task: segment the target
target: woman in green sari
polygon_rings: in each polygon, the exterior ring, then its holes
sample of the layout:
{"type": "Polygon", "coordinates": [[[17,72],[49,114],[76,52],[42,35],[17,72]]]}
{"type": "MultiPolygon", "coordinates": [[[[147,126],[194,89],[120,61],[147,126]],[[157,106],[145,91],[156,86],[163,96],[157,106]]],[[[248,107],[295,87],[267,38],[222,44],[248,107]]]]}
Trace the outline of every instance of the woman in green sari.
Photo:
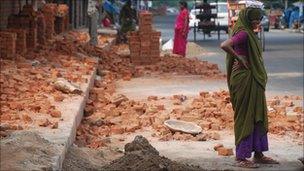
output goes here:
{"type": "Polygon", "coordinates": [[[262,152],[264,151],[268,151],[268,141],[267,137],[268,127],[267,109],[265,93],[265,89],[267,81],[267,74],[264,65],[261,46],[257,36],[254,31],[259,27],[262,16],[261,10],[257,8],[247,8],[240,11],[238,19],[232,31],[232,37],[221,44],[222,49],[227,52],[227,79],[231,100],[234,112],[234,125],[237,165],[241,167],[254,168],[258,167],[258,164],[277,164],[278,162],[269,157],[264,156],[262,152]],[[254,158],[253,162],[246,159],[251,157],[251,152],[254,152],[254,158]]]}

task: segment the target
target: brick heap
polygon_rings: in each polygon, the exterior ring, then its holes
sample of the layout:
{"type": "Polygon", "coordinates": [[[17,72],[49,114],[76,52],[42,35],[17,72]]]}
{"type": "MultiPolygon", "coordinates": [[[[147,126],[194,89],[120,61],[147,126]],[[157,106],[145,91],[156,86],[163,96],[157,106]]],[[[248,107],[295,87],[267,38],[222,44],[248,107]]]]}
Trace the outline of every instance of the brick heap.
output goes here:
{"type": "Polygon", "coordinates": [[[139,23],[139,31],[131,32],[129,35],[129,43],[131,59],[132,63],[142,65],[147,65],[155,63],[159,61],[160,61],[160,46],[159,39],[161,35],[161,33],[154,30],[153,31],[152,24],[152,13],[148,12],[144,11],[146,12],[141,12],[139,15],[140,18],[139,23]]]}
{"type": "Polygon", "coordinates": [[[55,29],[55,18],[57,7],[57,5],[53,3],[49,3],[43,6],[42,11],[44,15],[46,24],[46,28],[45,35],[47,39],[52,39],[55,32],[54,27],[55,29]]]}
{"type": "Polygon", "coordinates": [[[31,5],[24,5],[23,10],[17,15],[10,15],[8,19],[8,28],[20,29],[24,29],[26,32],[26,43],[27,49],[33,49],[36,47],[37,41],[37,20],[36,13],[31,5]]]}
{"type": "Polygon", "coordinates": [[[26,38],[26,30],[24,29],[8,29],[4,30],[5,32],[16,33],[17,37],[16,38],[16,53],[21,54],[22,54],[26,53],[27,49],[26,38]]]}
{"type": "Polygon", "coordinates": [[[1,31],[0,34],[0,58],[2,58],[13,59],[15,54],[16,54],[16,43],[17,35],[16,33],[1,31]]]}
{"type": "Polygon", "coordinates": [[[57,7],[56,13],[55,24],[55,31],[58,35],[59,34],[67,30],[68,28],[69,19],[68,18],[68,13],[69,9],[67,5],[63,4],[59,4],[57,7]]]}

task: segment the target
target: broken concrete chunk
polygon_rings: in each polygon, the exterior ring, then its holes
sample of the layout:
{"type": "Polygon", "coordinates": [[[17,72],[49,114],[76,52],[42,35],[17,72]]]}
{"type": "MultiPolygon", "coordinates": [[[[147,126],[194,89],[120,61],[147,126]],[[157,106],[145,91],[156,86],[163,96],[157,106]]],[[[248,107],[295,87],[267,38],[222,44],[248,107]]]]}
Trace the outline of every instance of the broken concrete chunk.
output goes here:
{"type": "Polygon", "coordinates": [[[112,104],[116,104],[114,105],[119,106],[122,102],[130,100],[124,95],[120,94],[119,94],[117,95],[116,95],[110,100],[112,104]]]}
{"type": "Polygon", "coordinates": [[[65,93],[81,94],[82,92],[82,90],[78,87],[80,86],[77,86],[63,78],[59,78],[55,81],[54,85],[56,89],[61,91],[65,93]]]}
{"type": "Polygon", "coordinates": [[[196,135],[197,134],[201,133],[202,129],[202,128],[194,123],[190,122],[183,121],[179,120],[171,119],[170,120],[166,120],[164,123],[164,125],[165,125],[171,130],[175,132],[178,131],[182,132],[196,135]]]}

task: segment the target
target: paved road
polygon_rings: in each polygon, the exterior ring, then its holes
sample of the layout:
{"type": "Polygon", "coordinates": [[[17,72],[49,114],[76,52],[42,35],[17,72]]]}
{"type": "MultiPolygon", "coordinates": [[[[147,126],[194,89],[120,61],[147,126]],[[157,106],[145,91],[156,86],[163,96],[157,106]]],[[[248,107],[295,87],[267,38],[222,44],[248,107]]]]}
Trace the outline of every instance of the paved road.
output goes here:
{"type": "MultiPolygon", "coordinates": [[[[299,95],[303,96],[303,46],[304,34],[300,33],[293,33],[286,31],[276,30],[272,30],[265,34],[266,40],[266,49],[263,55],[269,79],[268,81],[267,90],[268,95],[277,95],[290,94],[299,95]]],[[[219,49],[219,45],[221,41],[227,39],[227,35],[223,33],[221,35],[221,39],[217,41],[217,35],[213,34],[211,38],[206,37],[203,41],[203,35],[199,34],[196,43],[208,51],[214,52],[215,54],[208,56],[201,56],[200,58],[203,60],[207,60],[211,62],[217,63],[224,72],[225,70],[225,53],[219,49]]],[[[162,32],[162,37],[163,41],[167,41],[174,36],[173,30],[174,26],[175,16],[159,16],[154,18],[154,27],[162,32]]],[[[188,41],[193,41],[193,30],[189,34],[188,41]]]]}

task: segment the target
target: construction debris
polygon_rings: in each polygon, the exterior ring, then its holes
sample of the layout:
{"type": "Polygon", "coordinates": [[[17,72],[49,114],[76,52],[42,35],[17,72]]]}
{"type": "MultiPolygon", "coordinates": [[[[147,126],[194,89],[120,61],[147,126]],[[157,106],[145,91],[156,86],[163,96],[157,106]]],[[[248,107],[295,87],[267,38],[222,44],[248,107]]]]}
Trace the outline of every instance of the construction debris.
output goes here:
{"type": "Polygon", "coordinates": [[[82,92],[82,90],[77,86],[63,78],[57,78],[57,79],[54,84],[54,87],[58,90],[62,91],[64,93],[68,93],[81,94],[82,92]]]}
{"type": "Polygon", "coordinates": [[[185,170],[189,171],[202,170],[198,166],[194,166],[183,164],[173,161],[172,161],[167,158],[160,156],[158,151],[154,147],[150,145],[147,139],[141,136],[136,136],[132,142],[125,145],[125,155],[120,158],[113,161],[109,164],[102,167],[101,170],[122,170],[120,171],[133,170],[149,171],[153,170],[158,171],[164,170],[171,171],[181,171],[185,170]]]}
{"type": "Polygon", "coordinates": [[[170,130],[175,132],[178,131],[191,134],[196,135],[200,133],[201,133],[202,129],[201,127],[191,122],[187,122],[179,120],[171,119],[170,120],[166,120],[164,123],[164,125],[166,125],[170,130]]]}
{"type": "MultiPolygon", "coordinates": [[[[90,55],[80,48],[74,48],[75,52],[82,52],[83,56],[82,58],[71,55],[64,55],[65,51],[56,48],[55,44],[46,44],[41,50],[34,52],[29,52],[25,54],[14,54],[14,60],[0,58],[1,68],[1,73],[0,77],[1,91],[0,101],[1,105],[1,111],[0,122],[9,125],[8,130],[17,130],[40,126],[54,129],[58,128],[62,114],[53,102],[60,102],[74,94],[66,94],[61,91],[68,92],[80,92],[80,89],[72,86],[70,82],[81,84],[85,83],[88,81],[83,77],[92,73],[97,61],[94,59],[89,57],[90,55]],[[60,86],[60,79],[63,84],[64,89],[60,86]],[[52,83],[59,79],[59,82],[55,83],[55,87],[52,83]]],[[[68,38],[74,40],[77,38],[77,33],[73,36],[68,38]]],[[[68,47],[77,47],[77,44],[71,43],[68,47]]],[[[63,39],[56,41],[62,43],[63,39]]],[[[16,33],[7,33],[11,35],[16,33]]],[[[14,31],[15,29],[10,29],[14,31]]]]}

